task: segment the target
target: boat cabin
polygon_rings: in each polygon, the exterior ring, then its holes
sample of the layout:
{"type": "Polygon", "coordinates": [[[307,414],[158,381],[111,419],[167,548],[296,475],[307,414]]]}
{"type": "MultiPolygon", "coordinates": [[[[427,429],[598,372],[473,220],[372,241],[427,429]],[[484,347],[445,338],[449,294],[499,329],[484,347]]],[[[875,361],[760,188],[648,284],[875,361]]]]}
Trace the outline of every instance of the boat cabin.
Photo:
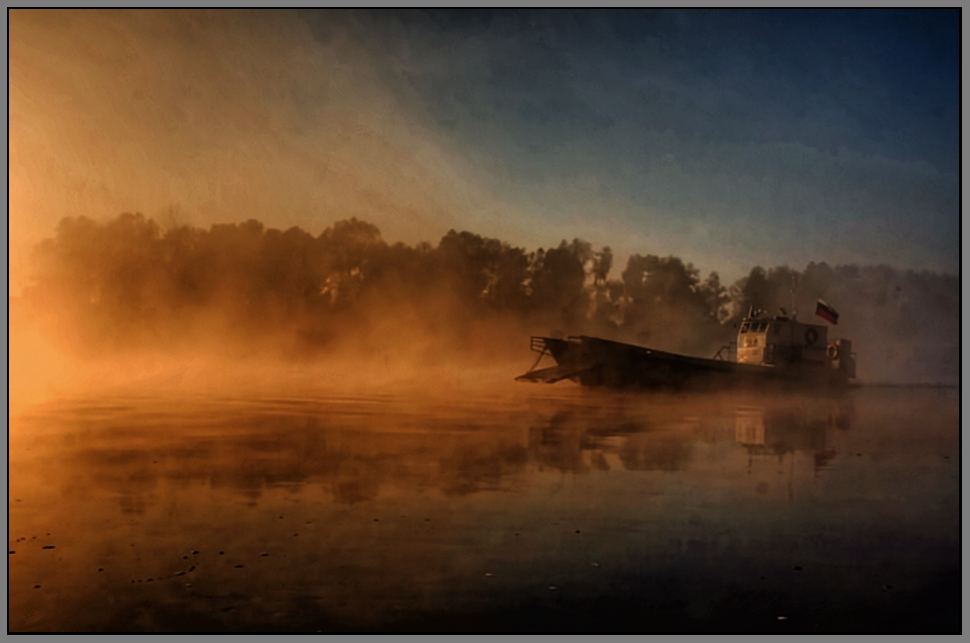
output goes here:
{"type": "Polygon", "coordinates": [[[783,315],[771,318],[750,314],[741,323],[737,339],[737,363],[770,366],[786,366],[796,364],[816,364],[846,371],[849,378],[855,376],[855,365],[851,353],[851,341],[839,340],[829,343],[827,338],[828,328],[822,325],[802,323],[783,315]]]}

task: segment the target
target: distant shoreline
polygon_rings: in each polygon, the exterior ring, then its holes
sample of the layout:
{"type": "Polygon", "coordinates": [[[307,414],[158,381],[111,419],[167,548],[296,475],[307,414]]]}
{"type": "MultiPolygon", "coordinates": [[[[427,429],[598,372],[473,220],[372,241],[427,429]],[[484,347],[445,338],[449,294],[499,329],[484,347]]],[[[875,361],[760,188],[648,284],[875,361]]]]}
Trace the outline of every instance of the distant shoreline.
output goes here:
{"type": "Polygon", "coordinates": [[[957,389],[961,386],[958,384],[932,383],[877,383],[855,383],[851,385],[854,388],[917,388],[940,389],[957,389]]]}

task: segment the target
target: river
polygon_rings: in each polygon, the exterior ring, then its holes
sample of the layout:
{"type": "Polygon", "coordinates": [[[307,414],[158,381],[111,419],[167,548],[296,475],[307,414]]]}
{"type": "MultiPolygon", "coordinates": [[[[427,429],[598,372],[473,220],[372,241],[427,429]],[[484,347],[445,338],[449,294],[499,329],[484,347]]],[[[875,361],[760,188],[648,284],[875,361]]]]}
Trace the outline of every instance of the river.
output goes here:
{"type": "Polygon", "coordinates": [[[526,384],[446,393],[384,392],[337,396],[318,391],[267,395],[91,395],[32,406],[11,418],[9,437],[8,628],[12,631],[213,631],[690,632],[959,632],[961,624],[959,394],[955,389],[862,388],[823,396],[597,393],[563,382],[552,386],[526,384]]]}

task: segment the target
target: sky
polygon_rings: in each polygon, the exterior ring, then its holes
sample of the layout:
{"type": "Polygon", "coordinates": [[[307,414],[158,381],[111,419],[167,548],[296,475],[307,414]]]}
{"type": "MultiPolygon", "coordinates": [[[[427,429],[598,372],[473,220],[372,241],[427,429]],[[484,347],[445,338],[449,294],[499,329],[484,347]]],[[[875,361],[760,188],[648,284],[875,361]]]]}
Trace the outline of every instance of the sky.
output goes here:
{"type": "Polygon", "coordinates": [[[615,250],[617,277],[628,254],[674,255],[732,281],[756,265],[804,267],[808,262],[878,264],[955,273],[959,270],[960,11],[882,10],[362,11],[129,11],[11,10],[9,19],[9,211],[11,296],[29,282],[29,250],[69,215],[107,220],[125,211],[200,227],[255,218],[277,229],[299,226],[315,235],[336,221],[354,216],[375,223],[389,242],[436,242],[451,228],[496,237],[531,250],[578,237],[615,250]]]}

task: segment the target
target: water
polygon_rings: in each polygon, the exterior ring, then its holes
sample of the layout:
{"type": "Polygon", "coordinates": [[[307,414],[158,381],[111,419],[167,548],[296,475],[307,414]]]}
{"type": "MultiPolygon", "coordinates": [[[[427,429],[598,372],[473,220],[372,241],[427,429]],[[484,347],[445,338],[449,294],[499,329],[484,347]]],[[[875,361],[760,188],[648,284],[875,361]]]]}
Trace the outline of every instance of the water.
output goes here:
{"type": "Polygon", "coordinates": [[[860,389],[832,397],[649,395],[592,393],[565,382],[554,386],[519,384],[486,394],[463,391],[460,395],[250,396],[243,399],[191,396],[86,398],[35,406],[10,421],[8,628],[13,631],[744,631],[789,632],[960,631],[959,399],[957,390],[860,389]]]}

